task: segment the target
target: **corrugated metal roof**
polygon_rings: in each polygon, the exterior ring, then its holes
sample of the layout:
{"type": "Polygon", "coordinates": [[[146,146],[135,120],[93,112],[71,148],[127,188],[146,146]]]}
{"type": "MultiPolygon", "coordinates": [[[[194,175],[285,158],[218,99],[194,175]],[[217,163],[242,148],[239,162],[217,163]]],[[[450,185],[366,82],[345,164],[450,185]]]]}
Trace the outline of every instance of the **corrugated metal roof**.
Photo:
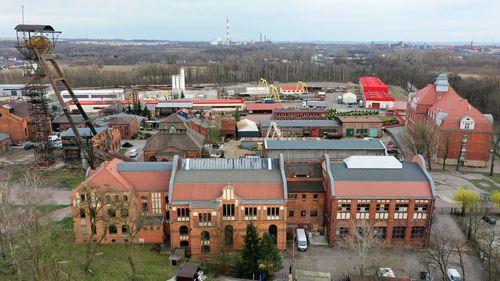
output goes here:
{"type": "Polygon", "coordinates": [[[281,183],[281,177],[278,170],[232,170],[230,173],[226,170],[196,170],[194,171],[178,170],[175,179],[175,184],[179,184],[188,183],[188,184],[197,183],[205,184],[216,183],[228,184],[235,183],[281,183]]]}
{"type": "Polygon", "coordinates": [[[341,126],[339,122],[335,120],[263,120],[259,123],[261,124],[261,128],[269,127],[271,122],[276,122],[279,128],[280,127],[336,127],[341,126]]]}
{"type": "Polygon", "coordinates": [[[279,169],[278,159],[262,158],[187,158],[185,159],[181,159],[180,169],[183,170],[271,170],[275,170],[279,169]]]}
{"type": "Polygon", "coordinates": [[[11,137],[9,135],[2,133],[0,133],[0,141],[2,141],[6,139],[8,139],[11,137]]]}
{"type": "Polygon", "coordinates": [[[117,171],[120,172],[134,172],[155,171],[171,171],[172,169],[173,163],[171,162],[123,162],[119,164],[118,163],[117,171]]]}
{"type": "Polygon", "coordinates": [[[402,163],[398,159],[393,156],[373,156],[357,155],[355,156],[351,156],[343,160],[343,161],[347,166],[348,169],[403,169],[402,163]]]}
{"type": "Polygon", "coordinates": [[[385,150],[385,147],[381,141],[377,140],[265,140],[265,149],[276,150],[290,149],[303,150],[307,149],[314,150],[322,149],[337,150],[347,150],[351,149],[362,150],[385,150]]]}
{"type": "Polygon", "coordinates": [[[402,168],[396,169],[378,168],[356,169],[348,169],[345,163],[335,163],[331,162],[331,172],[335,182],[344,181],[367,182],[373,181],[377,182],[384,181],[417,181],[421,182],[423,181],[427,182],[428,180],[420,167],[417,163],[409,162],[402,162],[402,168]]]}
{"type": "Polygon", "coordinates": [[[190,101],[188,102],[159,102],[156,107],[159,108],[189,108],[193,107],[193,103],[190,101]]]}
{"type": "MultiPolygon", "coordinates": [[[[90,128],[78,128],[78,133],[79,131],[80,136],[85,137],[93,136],[92,132],[91,132],[90,128]]],[[[61,133],[61,137],[73,137],[75,136],[73,131],[70,127],[69,129],[61,133]]],[[[109,129],[106,127],[98,127],[94,129],[96,129],[97,133],[99,133],[103,131],[109,129]]]]}

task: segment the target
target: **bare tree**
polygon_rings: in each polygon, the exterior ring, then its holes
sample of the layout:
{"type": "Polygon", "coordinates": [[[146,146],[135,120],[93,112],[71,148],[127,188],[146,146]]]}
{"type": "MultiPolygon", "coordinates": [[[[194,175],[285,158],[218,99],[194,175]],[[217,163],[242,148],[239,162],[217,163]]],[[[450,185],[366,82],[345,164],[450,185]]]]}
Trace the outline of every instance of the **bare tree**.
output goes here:
{"type": "Polygon", "coordinates": [[[115,211],[120,210],[128,209],[128,204],[121,198],[112,192],[109,188],[99,186],[92,184],[88,184],[80,187],[74,199],[76,203],[76,207],[79,208],[80,212],[75,212],[75,220],[80,219],[80,214],[84,214],[89,217],[90,232],[84,241],[85,247],[84,273],[88,274],[92,274],[91,267],[93,261],[96,253],[99,247],[104,241],[112,226],[116,226],[123,222],[122,216],[118,217],[115,211]]]}
{"type": "Polygon", "coordinates": [[[484,224],[480,230],[480,235],[478,235],[478,242],[480,250],[484,254],[484,258],[486,262],[486,267],[489,279],[490,281],[497,280],[500,276],[500,250],[498,246],[496,246],[496,240],[498,240],[500,236],[500,233],[495,229],[495,225],[488,225],[484,224]]]}
{"type": "Polygon", "coordinates": [[[141,210],[140,199],[135,191],[136,190],[132,190],[127,193],[128,200],[122,202],[122,208],[120,211],[120,217],[122,218],[124,226],[127,229],[129,237],[128,251],[128,255],[127,259],[131,272],[131,280],[134,281],[138,280],[137,273],[137,264],[133,256],[135,244],[134,242],[137,235],[141,230],[145,223],[145,219],[144,215],[141,210]]]}
{"type": "Polygon", "coordinates": [[[444,131],[442,136],[442,140],[438,145],[438,152],[440,156],[442,156],[443,161],[442,168],[444,171],[446,168],[446,162],[448,158],[454,139],[454,132],[450,131],[444,131]]]}
{"type": "Polygon", "coordinates": [[[434,266],[439,269],[442,277],[441,281],[447,281],[447,269],[450,262],[450,259],[456,246],[455,238],[449,236],[438,232],[433,234],[431,238],[430,245],[426,248],[425,253],[421,261],[428,266],[434,266]]]}
{"type": "Polygon", "coordinates": [[[456,241],[455,239],[455,248],[459,258],[459,265],[461,269],[462,275],[462,281],[465,281],[466,279],[466,274],[464,262],[463,258],[467,247],[467,241],[465,241],[457,239],[456,241]]]}
{"type": "Polygon", "coordinates": [[[356,252],[359,259],[359,275],[365,275],[367,265],[370,259],[373,255],[373,251],[383,245],[383,240],[381,239],[383,234],[382,232],[370,225],[369,220],[357,220],[356,222],[352,222],[351,225],[352,233],[347,239],[347,245],[356,252]]]}
{"type": "Polygon", "coordinates": [[[436,129],[430,122],[426,121],[418,121],[406,130],[403,140],[409,148],[414,154],[422,154],[427,161],[429,170],[431,170],[431,161],[436,145],[436,129]]]}

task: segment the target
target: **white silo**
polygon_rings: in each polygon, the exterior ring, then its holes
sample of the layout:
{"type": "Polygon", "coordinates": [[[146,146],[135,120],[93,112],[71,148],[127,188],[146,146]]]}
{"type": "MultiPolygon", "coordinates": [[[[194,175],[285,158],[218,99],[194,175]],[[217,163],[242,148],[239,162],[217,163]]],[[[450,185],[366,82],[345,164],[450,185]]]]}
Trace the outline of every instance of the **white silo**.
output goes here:
{"type": "Polygon", "coordinates": [[[180,79],[179,83],[179,87],[182,92],[186,91],[185,90],[185,73],[184,68],[181,67],[180,70],[179,81],[180,79]]]}

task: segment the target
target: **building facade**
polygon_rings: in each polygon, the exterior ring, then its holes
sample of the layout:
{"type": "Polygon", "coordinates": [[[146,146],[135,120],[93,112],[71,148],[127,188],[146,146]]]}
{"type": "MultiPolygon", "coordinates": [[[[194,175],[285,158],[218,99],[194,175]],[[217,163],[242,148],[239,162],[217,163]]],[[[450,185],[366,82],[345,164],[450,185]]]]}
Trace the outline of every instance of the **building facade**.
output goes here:
{"type": "Polygon", "coordinates": [[[360,87],[363,98],[365,108],[382,109],[393,108],[394,106],[395,98],[391,95],[389,91],[389,87],[378,77],[374,76],[360,76],[359,81],[360,87]]]}
{"type": "Polygon", "coordinates": [[[382,133],[383,123],[381,119],[376,116],[337,116],[337,118],[342,125],[342,136],[347,137],[381,137],[382,133]]]}
{"type": "Polygon", "coordinates": [[[341,138],[341,126],[339,122],[335,120],[262,120],[260,123],[260,127],[261,135],[265,136],[270,127],[272,122],[275,122],[277,126],[280,130],[283,137],[316,137],[341,138]]]}
{"type": "Polygon", "coordinates": [[[278,108],[273,110],[272,117],[271,119],[276,120],[327,120],[328,118],[327,113],[329,112],[325,109],[311,108],[278,108]]]}
{"type": "Polygon", "coordinates": [[[417,123],[425,123],[429,129],[432,129],[436,135],[436,150],[433,154],[434,160],[442,164],[446,159],[446,163],[456,165],[458,160],[458,165],[483,167],[488,165],[489,160],[493,129],[493,116],[489,114],[484,114],[475,108],[465,99],[461,98],[457,92],[450,86],[446,74],[440,74],[437,78],[434,84],[431,84],[409,95],[408,110],[406,124],[407,129],[411,131],[417,123]]]}

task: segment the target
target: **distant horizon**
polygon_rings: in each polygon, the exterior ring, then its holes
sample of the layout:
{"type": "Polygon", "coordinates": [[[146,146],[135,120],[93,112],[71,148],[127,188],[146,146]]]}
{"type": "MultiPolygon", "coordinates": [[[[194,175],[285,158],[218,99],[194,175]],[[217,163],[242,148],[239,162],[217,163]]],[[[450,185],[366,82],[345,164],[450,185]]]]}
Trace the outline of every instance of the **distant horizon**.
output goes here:
{"type": "Polygon", "coordinates": [[[226,0],[171,0],[167,1],[153,0],[135,1],[123,0],[118,3],[112,0],[68,0],[64,1],[50,0],[41,1],[31,0],[3,0],[0,12],[0,38],[10,38],[15,36],[14,26],[22,21],[22,5],[24,5],[24,22],[29,23],[49,24],[63,32],[63,36],[69,38],[98,38],[116,40],[120,38],[127,40],[160,40],[194,42],[208,42],[218,39],[226,40],[226,20],[229,20],[229,38],[235,42],[260,41],[261,36],[275,42],[430,42],[479,42],[489,44],[500,40],[500,3],[496,0],[419,0],[381,0],[377,1],[365,0],[350,1],[344,0],[242,0],[238,1],[226,0]]]}

